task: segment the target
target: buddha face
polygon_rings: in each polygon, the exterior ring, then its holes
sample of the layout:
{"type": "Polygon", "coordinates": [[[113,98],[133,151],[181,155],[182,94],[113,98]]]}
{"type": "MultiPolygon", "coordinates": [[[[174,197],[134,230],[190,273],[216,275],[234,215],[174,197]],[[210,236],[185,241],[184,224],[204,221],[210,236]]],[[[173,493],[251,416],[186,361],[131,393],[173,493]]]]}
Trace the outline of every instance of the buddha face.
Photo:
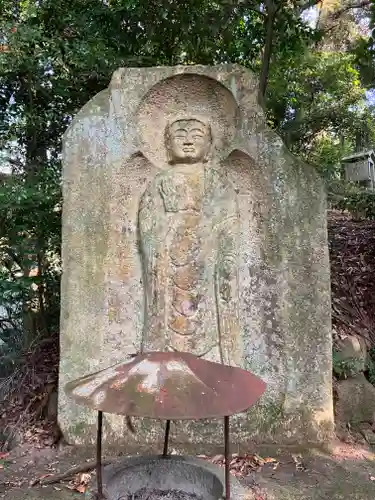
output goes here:
{"type": "Polygon", "coordinates": [[[209,126],[198,120],[191,119],[185,120],[177,120],[170,125],[166,131],[166,147],[171,163],[187,163],[189,164],[201,162],[205,160],[211,145],[211,135],[209,126]]]}

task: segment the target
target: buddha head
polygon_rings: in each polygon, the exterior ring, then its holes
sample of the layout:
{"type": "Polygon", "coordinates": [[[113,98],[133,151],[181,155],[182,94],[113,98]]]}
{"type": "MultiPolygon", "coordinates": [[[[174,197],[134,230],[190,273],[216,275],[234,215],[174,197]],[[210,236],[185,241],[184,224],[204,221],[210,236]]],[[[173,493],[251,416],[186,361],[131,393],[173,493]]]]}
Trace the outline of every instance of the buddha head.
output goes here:
{"type": "Polygon", "coordinates": [[[206,161],[211,148],[212,139],[210,126],[197,119],[180,119],[173,122],[166,127],[165,136],[165,144],[168,156],[169,163],[174,164],[192,164],[206,161]]]}

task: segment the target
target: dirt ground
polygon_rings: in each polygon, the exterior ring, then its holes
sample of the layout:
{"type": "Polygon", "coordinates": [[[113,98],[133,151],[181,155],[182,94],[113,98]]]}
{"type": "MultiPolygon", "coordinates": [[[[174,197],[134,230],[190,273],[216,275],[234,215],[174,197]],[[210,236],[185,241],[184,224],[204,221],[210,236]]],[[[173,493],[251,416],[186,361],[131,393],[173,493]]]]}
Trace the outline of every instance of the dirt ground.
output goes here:
{"type": "MultiPolygon", "coordinates": [[[[263,495],[259,499],[276,500],[367,500],[375,499],[375,454],[366,447],[354,446],[338,442],[333,446],[330,454],[312,450],[302,455],[289,454],[281,450],[274,455],[280,463],[275,471],[273,464],[258,471],[251,478],[260,488],[263,495]]],[[[248,483],[250,478],[244,478],[244,484],[248,483]]]]}
{"type": "MultiPolygon", "coordinates": [[[[249,499],[260,500],[373,500],[375,496],[375,453],[363,446],[345,444],[337,441],[329,454],[314,450],[297,454],[287,450],[274,447],[257,448],[256,456],[266,458],[265,463],[260,460],[260,465],[248,475],[239,479],[249,492],[249,499]]],[[[0,459],[0,497],[12,500],[61,500],[86,499],[91,497],[90,491],[95,489],[95,476],[94,472],[77,475],[62,482],[43,487],[37,484],[38,479],[62,472],[78,464],[84,464],[93,460],[92,451],[69,447],[57,449],[49,448],[38,449],[30,446],[23,446],[12,451],[9,455],[0,459]]]]}

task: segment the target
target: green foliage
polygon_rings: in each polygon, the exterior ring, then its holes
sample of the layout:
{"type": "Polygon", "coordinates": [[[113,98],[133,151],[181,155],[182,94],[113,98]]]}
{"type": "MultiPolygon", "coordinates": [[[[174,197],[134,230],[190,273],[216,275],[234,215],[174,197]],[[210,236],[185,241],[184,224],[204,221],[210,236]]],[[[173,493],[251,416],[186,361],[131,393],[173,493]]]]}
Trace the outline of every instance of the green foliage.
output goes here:
{"type": "Polygon", "coordinates": [[[340,187],[332,197],[331,195],[334,207],[340,210],[349,212],[355,220],[368,219],[375,219],[375,192],[361,188],[353,184],[340,182],[340,187]]]}
{"type": "MultiPolygon", "coordinates": [[[[74,115],[88,100],[107,86],[114,70],[122,66],[150,66],[154,65],[240,63],[259,74],[263,63],[262,52],[267,40],[267,22],[270,17],[270,2],[278,8],[273,24],[271,64],[266,102],[269,122],[283,137],[292,151],[315,165],[330,184],[339,182],[340,158],[357,146],[359,136],[365,144],[375,142],[374,112],[365,102],[365,89],[370,88],[374,57],[362,35],[349,52],[325,51],[320,45],[328,34],[312,28],[300,17],[307,1],[246,2],[201,0],[182,0],[178,2],[167,0],[85,0],[21,0],[2,0],[0,18],[0,162],[11,167],[14,174],[4,180],[0,177],[0,307],[7,309],[7,319],[0,318],[0,349],[3,366],[11,367],[19,354],[40,336],[49,335],[58,328],[59,304],[61,192],[60,187],[60,163],[61,137],[74,115]]],[[[349,206],[346,192],[337,194],[343,206],[349,206]]],[[[353,203],[363,203],[358,196],[353,203]]],[[[320,2],[307,2],[313,6],[320,2]]]]}
{"type": "MultiPolygon", "coordinates": [[[[22,349],[26,349],[38,336],[51,334],[58,326],[59,277],[60,267],[60,161],[61,137],[74,114],[92,97],[108,85],[111,75],[117,67],[191,63],[209,64],[237,62],[257,70],[261,67],[260,54],[265,41],[265,14],[259,11],[259,2],[220,2],[189,0],[174,3],[167,0],[132,1],[114,0],[107,2],[100,0],[22,1],[4,0],[0,14],[0,28],[2,48],[0,52],[0,148],[2,161],[13,168],[14,175],[0,184],[0,306],[8,312],[1,322],[0,333],[3,366],[10,367],[22,349]]],[[[299,5],[282,7],[275,23],[275,42],[279,50],[293,52],[299,45],[300,37],[309,37],[310,30],[299,20],[299,5]]]]}
{"type": "MultiPolygon", "coordinates": [[[[269,113],[271,119],[289,147],[295,152],[304,156],[310,161],[315,153],[315,143],[330,137],[332,141],[338,143],[341,137],[347,137],[347,141],[354,143],[359,123],[363,123],[363,116],[366,112],[365,105],[365,89],[361,86],[359,74],[354,65],[354,57],[346,53],[314,52],[302,53],[296,58],[281,56],[279,64],[274,66],[271,75],[268,96],[269,113]]],[[[375,128],[371,122],[373,133],[375,128]]]]}
{"type": "Polygon", "coordinates": [[[324,179],[329,183],[331,183],[340,179],[342,172],[341,159],[351,152],[350,144],[337,138],[337,136],[331,132],[327,133],[321,133],[312,143],[312,147],[308,154],[308,159],[310,163],[314,165],[324,179]]]}
{"type": "Polygon", "coordinates": [[[57,170],[51,167],[36,172],[31,183],[25,175],[11,176],[0,188],[0,263],[0,309],[3,313],[0,319],[0,332],[2,361],[0,367],[0,375],[13,367],[22,352],[27,349],[37,336],[47,336],[58,329],[60,254],[60,225],[61,197],[57,170]]]}
{"type": "Polygon", "coordinates": [[[361,79],[363,85],[367,88],[372,88],[374,83],[375,77],[375,59],[371,44],[369,48],[369,40],[363,37],[359,37],[356,41],[354,45],[351,49],[351,53],[352,53],[355,59],[355,64],[358,69],[361,79]]]}
{"type": "Polygon", "coordinates": [[[375,349],[373,346],[373,348],[369,350],[368,357],[367,367],[368,373],[368,378],[369,382],[375,386],[375,349]]]}
{"type": "Polygon", "coordinates": [[[339,352],[333,351],[333,372],[337,379],[346,379],[354,376],[358,374],[362,369],[362,365],[360,361],[355,359],[342,359],[339,352]]]}

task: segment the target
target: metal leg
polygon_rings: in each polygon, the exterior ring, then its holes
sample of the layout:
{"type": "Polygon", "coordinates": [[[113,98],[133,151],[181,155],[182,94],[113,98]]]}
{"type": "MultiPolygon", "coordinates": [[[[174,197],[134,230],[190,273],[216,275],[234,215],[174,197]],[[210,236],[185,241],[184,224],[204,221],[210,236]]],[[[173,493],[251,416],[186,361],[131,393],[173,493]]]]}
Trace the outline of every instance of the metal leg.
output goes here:
{"type": "Polygon", "coordinates": [[[167,457],[168,455],[168,446],[170,427],[170,420],[167,420],[166,423],[165,431],[164,446],[163,453],[163,457],[167,457]]]}
{"type": "Polygon", "coordinates": [[[97,451],[96,462],[97,482],[98,498],[100,499],[104,498],[103,494],[102,473],[102,433],[103,415],[103,411],[98,411],[97,439],[97,451]]]}
{"type": "Polygon", "coordinates": [[[225,498],[226,500],[230,500],[230,473],[229,466],[230,462],[229,457],[230,453],[229,434],[229,416],[225,416],[224,419],[224,444],[225,466],[225,498]]]}

